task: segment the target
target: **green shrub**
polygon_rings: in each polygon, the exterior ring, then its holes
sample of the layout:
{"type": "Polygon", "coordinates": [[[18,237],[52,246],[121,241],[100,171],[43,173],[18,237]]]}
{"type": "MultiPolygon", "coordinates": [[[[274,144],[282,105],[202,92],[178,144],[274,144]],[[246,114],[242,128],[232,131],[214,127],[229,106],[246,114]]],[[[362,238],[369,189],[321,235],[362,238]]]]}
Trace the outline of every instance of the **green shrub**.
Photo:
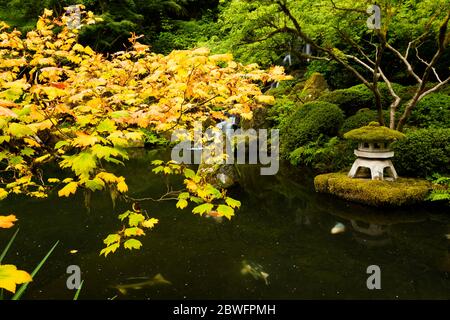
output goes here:
{"type": "MultiPolygon", "coordinates": [[[[374,110],[364,109],[360,109],[355,115],[351,116],[345,120],[342,126],[341,131],[341,135],[351,130],[359,128],[365,126],[374,121],[378,121],[378,112],[374,110]]],[[[384,119],[387,124],[389,120],[389,113],[384,111],[384,119]]]]}
{"type": "Polygon", "coordinates": [[[334,61],[312,60],[308,65],[305,77],[310,77],[313,73],[317,72],[323,74],[331,88],[345,88],[350,87],[358,83],[358,79],[355,78],[353,73],[349,71],[342,65],[334,61]]]}
{"type": "MultiPolygon", "coordinates": [[[[375,103],[375,99],[372,91],[370,91],[365,85],[361,84],[345,89],[341,89],[325,93],[319,98],[319,100],[333,103],[339,106],[345,113],[348,116],[354,115],[358,110],[366,108],[374,110],[376,108],[375,103]]],[[[378,84],[382,100],[382,105],[384,109],[387,109],[393,100],[385,83],[380,83],[378,84]]],[[[393,82],[392,86],[394,89],[401,98],[404,103],[406,101],[412,96],[409,89],[393,82]]]]}
{"type": "Polygon", "coordinates": [[[433,184],[433,189],[429,196],[428,195],[428,200],[433,201],[445,201],[449,206],[450,204],[450,177],[445,177],[438,174],[434,174],[431,179],[433,184]]]}
{"type": "Polygon", "coordinates": [[[267,92],[267,94],[275,96],[277,98],[284,98],[284,97],[289,95],[293,91],[294,91],[297,86],[303,87],[304,85],[304,80],[303,82],[301,78],[295,78],[291,80],[286,80],[278,82],[277,86],[272,88],[272,86],[267,92]]]}
{"type": "Polygon", "coordinates": [[[407,132],[405,139],[395,142],[392,146],[395,152],[394,163],[396,168],[400,175],[404,175],[425,177],[435,173],[440,173],[444,174],[450,172],[450,129],[423,129],[407,132]]]}
{"type": "Polygon", "coordinates": [[[374,109],[374,98],[372,93],[369,90],[359,89],[352,87],[347,89],[341,89],[326,93],[319,98],[320,100],[335,104],[341,108],[345,113],[348,116],[355,114],[359,110],[363,108],[367,108],[374,109]]]}
{"type": "Polygon", "coordinates": [[[292,100],[283,96],[282,98],[276,98],[276,103],[268,108],[268,118],[267,118],[270,122],[272,126],[279,126],[282,121],[286,118],[292,114],[295,110],[299,108],[299,105],[292,100]]]}
{"type": "Polygon", "coordinates": [[[337,137],[334,137],[328,140],[321,135],[317,140],[309,143],[296,149],[289,154],[289,160],[292,165],[302,165],[310,167],[319,172],[324,172],[337,171],[350,166],[354,160],[353,150],[356,148],[356,143],[352,143],[351,141],[342,140],[337,137]]]}
{"type": "Polygon", "coordinates": [[[439,89],[438,92],[442,94],[449,95],[450,97],[450,84],[449,86],[448,84],[444,86],[439,89]]]}
{"type": "Polygon", "coordinates": [[[412,111],[411,116],[408,120],[409,124],[414,126],[423,128],[430,127],[441,127],[450,128],[450,96],[442,93],[433,93],[424,97],[417,105],[412,111]]]}
{"type": "Polygon", "coordinates": [[[331,137],[336,136],[344,120],[343,112],[335,105],[330,103],[319,101],[307,103],[300,107],[290,116],[284,119],[280,125],[281,151],[286,157],[295,149],[319,138],[320,134],[326,137],[331,137]]]}

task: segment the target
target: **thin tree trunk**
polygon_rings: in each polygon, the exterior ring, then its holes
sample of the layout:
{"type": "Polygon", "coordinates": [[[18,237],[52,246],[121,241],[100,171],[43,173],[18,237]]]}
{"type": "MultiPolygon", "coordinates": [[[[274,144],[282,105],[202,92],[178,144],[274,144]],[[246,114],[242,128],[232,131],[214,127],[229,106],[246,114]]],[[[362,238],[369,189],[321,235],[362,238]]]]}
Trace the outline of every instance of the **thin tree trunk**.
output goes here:
{"type": "Polygon", "coordinates": [[[418,99],[420,95],[419,93],[416,93],[414,97],[408,101],[405,107],[405,111],[404,112],[400,118],[396,128],[396,130],[401,131],[403,130],[405,124],[413,109],[417,104],[418,103],[418,99]]]}

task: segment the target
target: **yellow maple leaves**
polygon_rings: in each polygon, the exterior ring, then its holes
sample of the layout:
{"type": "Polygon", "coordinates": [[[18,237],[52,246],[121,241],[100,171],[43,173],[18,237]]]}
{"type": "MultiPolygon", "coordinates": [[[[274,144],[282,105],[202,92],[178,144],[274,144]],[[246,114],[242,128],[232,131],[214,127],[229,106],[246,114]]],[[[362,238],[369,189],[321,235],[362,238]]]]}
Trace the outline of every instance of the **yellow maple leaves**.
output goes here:
{"type": "Polygon", "coordinates": [[[78,133],[78,136],[72,140],[72,145],[78,147],[83,147],[92,146],[96,144],[98,140],[99,140],[97,136],[94,136],[81,133],[78,133]]]}
{"type": "Polygon", "coordinates": [[[142,225],[144,228],[148,228],[150,229],[154,227],[159,221],[159,220],[155,218],[152,218],[148,219],[143,222],[142,221],[142,225]]]}
{"type": "Polygon", "coordinates": [[[17,270],[17,267],[13,265],[0,265],[0,288],[6,289],[8,291],[15,293],[16,291],[16,285],[31,282],[32,278],[30,274],[25,271],[17,270]]]}
{"type": "Polygon", "coordinates": [[[67,185],[60,190],[58,192],[58,196],[61,197],[68,197],[72,194],[75,194],[78,186],[78,183],[76,182],[69,182],[67,185]]]}
{"type": "MultiPolygon", "coordinates": [[[[0,289],[4,289],[15,294],[16,290],[16,285],[31,282],[32,278],[30,274],[25,271],[17,270],[17,267],[13,265],[0,265],[0,289]]],[[[7,216],[0,216],[0,228],[9,228],[13,227],[17,219],[15,215],[9,215],[7,216]]]]}
{"type": "Polygon", "coordinates": [[[11,228],[17,220],[16,216],[14,215],[9,215],[7,216],[0,216],[0,228],[11,228]]]}
{"type": "Polygon", "coordinates": [[[125,179],[124,177],[120,177],[117,183],[117,189],[119,192],[124,193],[128,192],[128,187],[126,183],[125,184],[125,179]]]}

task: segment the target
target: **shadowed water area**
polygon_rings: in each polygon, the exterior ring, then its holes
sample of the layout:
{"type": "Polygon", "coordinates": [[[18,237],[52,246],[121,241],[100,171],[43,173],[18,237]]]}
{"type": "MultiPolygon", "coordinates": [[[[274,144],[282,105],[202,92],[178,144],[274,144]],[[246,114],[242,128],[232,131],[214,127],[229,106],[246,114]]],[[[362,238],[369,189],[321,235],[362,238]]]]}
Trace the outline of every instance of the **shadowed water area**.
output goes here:
{"type": "MultiPolygon", "coordinates": [[[[258,166],[238,165],[240,186],[229,190],[229,194],[243,204],[231,221],[218,221],[192,214],[189,209],[179,210],[172,201],[154,202],[142,202],[141,207],[161,222],[141,239],[143,246],[140,250],[129,251],[122,248],[106,258],[99,255],[105,236],[122,228],[117,215],[130,208],[130,204],[118,201],[114,208],[108,192],[97,192],[91,198],[89,211],[85,208],[83,191],[67,199],[58,198],[55,191],[48,199],[40,200],[16,197],[1,202],[1,214],[17,214],[20,231],[4,262],[30,272],[58,239],[58,247],[27,289],[24,299],[72,299],[75,292],[66,288],[68,265],[79,265],[84,283],[79,299],[244,299],[291,299],[380,298],[395,299],[450,298],[450,241],[444,236],[450,233],[450,214],[447,207],[416,207],[400,209],[377,209],[341,201],[333,197],[314,193],[313,174],[282,163],[276,176],[261,176],[258,166]],[[378,265],[381,269],[381,290],[368,290],[366,284],[369,275],[366,271],[369,265],[378,265]],[[153,279],[159,273],[172,284],[151,283],[141,288],[131,288],[122,293],[114,287],[120,284],[132,284],[153,279]],[[247,266],[268,275],[267,280],[242,271],[247,266]],[[337,223],[343,223],[346,228],[345,232],[333,235],[330,231],[337,223]]],[[[115,169],[116,173],[125,176],[132,197],[158,197],[165,192],[165,185],[161,177],[152,173],[150,162],[155,159],[169,160],[170,151],[137,150],[125,167],[115,169]]],[[[15,229],[0,232],[0,247],[5,246],[15,229]]],[[[174,178],[174,188],[181,187],[181,181],[174,178]]]]}

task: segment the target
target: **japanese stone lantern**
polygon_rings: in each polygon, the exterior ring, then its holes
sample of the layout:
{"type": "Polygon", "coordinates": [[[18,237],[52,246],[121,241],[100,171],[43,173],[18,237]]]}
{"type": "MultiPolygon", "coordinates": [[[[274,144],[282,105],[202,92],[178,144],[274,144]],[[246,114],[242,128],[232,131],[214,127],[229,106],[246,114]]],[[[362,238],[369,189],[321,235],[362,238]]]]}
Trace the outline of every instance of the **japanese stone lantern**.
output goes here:
{"type": "Polygon", "coordinates": [[[405,137],[401,132],[382,126],[377,122],[371,122],[369,125],[356,129],[350,131],[345,134],[344,138],[358,141],[358,148],[353,152],[357,157],[348,175],[350,178],[370,178],[373,180],[388,180],[392,181],[396,180],[398,176],[391,160],[395,154],[390,148],[390,143],[405,137]]]}

